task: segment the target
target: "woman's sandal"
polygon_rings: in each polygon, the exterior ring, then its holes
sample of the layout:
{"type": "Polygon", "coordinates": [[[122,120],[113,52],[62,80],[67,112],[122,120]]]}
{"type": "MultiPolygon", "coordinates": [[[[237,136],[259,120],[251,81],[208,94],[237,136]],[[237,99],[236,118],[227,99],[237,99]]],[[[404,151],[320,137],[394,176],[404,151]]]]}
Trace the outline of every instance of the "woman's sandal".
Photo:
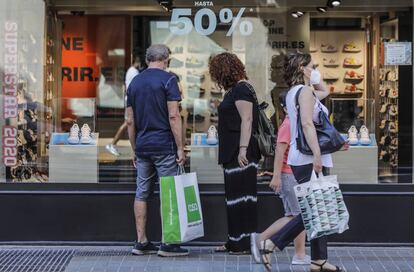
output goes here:
{"type": "Polygon", "coordinates": [[[220,246],[216,248],[215,248],[214,252],[219,253],[225,253],[229,252],[229,251],[226,246],[225,244],[221,246],[220,246]]]}
{"type": "Polygon", "coordinates": [[[271,262],[271,255],[270,255],[270,259],[268,259],[268,255],[274,253],[273,252],[273,250],[270,250],[266,248],[266,241],[268,240],[264,240],[263,242],[264,243],[260,245],[259,252],[260,253],[262,262],[265,267],[266,271],[271,271],[272,267],[271,262]]]}
{"type": "Polygon", "coordinates": [[[251,252],[249,251],[228,251],[229,255],[251,255],[251,252]]]}
{"type": "Polygon", "coordinates": [[[227,248],[225,244],[224,245],[217,247],[214,251],[214,252],[219,253],[229,253],[231,255],[249,255],[251,254],[250,251],[231,251],[227,248]]]}
{"type": "Polygon", "coordinates": [[[311,267],[310,272],[340,272],[344,271],[339,267],[337,265],[335,270],[327,269],[325,269],[324,266],[327,262],[327,260],[325,260],[322,264],[314,263],[316,262],[311,262],[311,264],[312,264],[319,267],[318,269],[312,269],[311,267]]]}

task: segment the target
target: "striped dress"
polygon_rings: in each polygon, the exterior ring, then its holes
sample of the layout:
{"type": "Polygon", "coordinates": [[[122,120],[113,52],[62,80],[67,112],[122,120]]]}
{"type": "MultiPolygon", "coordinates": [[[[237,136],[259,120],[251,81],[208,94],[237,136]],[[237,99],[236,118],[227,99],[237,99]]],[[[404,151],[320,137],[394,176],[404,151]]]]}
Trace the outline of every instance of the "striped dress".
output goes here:
{"type": "Polygon", "coordinates": [[[227,211],[228,231],[228,240],[226,246],[227,249],[234,252],[250,251],[250,235],[257,231],[257,169],[258,165],[255,163],[250,163],[247,167],[241,168],[236,162],[224,165],[225,197],[227,211]]]}
{"type": "Polygon", "coordinates": [[[229,91],[227,92],[219,106],[218,110],[219,116],[219,164],[222,164],[224,169],[225,194],[225,198],[227,210],[228,236],[226,247],[229,251],[235,252],[250,251],[250,237],[251,233],[257,232],[257,163],[260,159],[260,153],[257,141],[253,136],[253,131],[256,131],[258,127],[258,107],[256,99],[251,86],[245,82],[240,82],[229,91]],[[241,133],[241,118],[235,103],[240,100],[253,103],[252,122],[252,132],[246,153],[247,158],[250,163],[247,167],[241,168],[238,163],[237,158],[239,153],[239,149],[241,133]]]}

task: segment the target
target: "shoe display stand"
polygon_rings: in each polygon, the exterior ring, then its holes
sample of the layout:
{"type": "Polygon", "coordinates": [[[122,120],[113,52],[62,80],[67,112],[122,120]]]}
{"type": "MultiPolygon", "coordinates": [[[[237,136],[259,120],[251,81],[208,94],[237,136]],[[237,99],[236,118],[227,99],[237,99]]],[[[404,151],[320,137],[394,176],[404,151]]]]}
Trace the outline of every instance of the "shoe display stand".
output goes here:
{"type": "MultiPolygon", "coordinates": [[[[29,16],[16,16],[13,11],[12,17],[16,17],[15,22],[18,27],[18,33],[16,42],[18,50],[18,60],[16,60],[16,82],[9,85],[10,88],[15,88],[17,92],[15,95],[17,102],[17,117],[12,117],[2,116],[2,121],[5,125],[9,125],[17,129],[16,142],[16,154],[12,155],[16,160],[16,164],[5,169],[4,178],[0,181],[13,182],[47,182],[47,164],[42,152],[45,148],[44,135],[44,114],[45,110],[44,101],[43,80],[45,72],[44,67],[44,62],[45,56],[43,39],[45,34],[45,29],[39,26],[44,23],[42,15],[36,16],[40,10],[37,5],[33,5],[25,14],[29,16]]],[[[5,100],[2,98],[0,104],[4,107],[5,100]]],[[[5,58],[4,66],[7,62],[14,63],[11,58],[8,62],[5,58]]],[[[7,73],[7,69],[1,71],[7,73]]]]}
{"type": "Polygon", "coordinates": [[[389,76],[391,72],[393,75],[398,74],[398,66],[383,66],[380,70],[380,93],[379,98],[380,102],[379,109],[380,107],[379,114],[380,121],[379,123],[380,133],[379,137],[380,141],[380,145],[379,160],[391,168],[396,168],[398,164],[398,77],[390,80],[389,76]],[[393,109],[397,109],[394,113],[393,109]]]}
{"type": "Polygon", "coordinates": [[[367,49],[366,46],[366,35],[364,30],[349,30],[337,31],[326,30],[328,31],[311,31],[310,51],[314,63],[320,71],[325,82],[333,95],[337,96],[346,95],[352,95],[355,97],[366,97],[366,91],[367,81],[365,77],[367,73],[366,56],[367,49]]]}
{"type": "Polygon", "coordinates": [[[80,144],[72,145],[68,143],[69,133],[53,133],[49,147],[49,181],[59,183],[98,183],[98,148],[97,144],[99,137],[99,133],[94,133],[92,136],[92,144],[80,144]]]}
{"type": "MultiPolygon", "coordinates": [[[[378,162],[377,158],[378,148],[374,133],[370,134],[371,141],[371,145],[362,145],[360,144],[352,146],[346,151],[339,151],[332,154],[334,167],[330,169],[330,174],[338,176],[338,181],[343,184],[361,183],[368,184],[374,184],[378,183],[378,162]],[[355,169],[359,169],[361,171],[355,171],[355,169]]],[[[347,134],[342,134],[345,139],[347,134]]]]}
{"type": "Polygon", "coordinates": [[[379,142],[379,151],[378,156],[380,167],[380,175],[384,181],[388,182],[393,181],[391,178],[397,170],[398,162],[399,129],[398,131],[399,107],[399,70],[398,66],[388,65],[384,65],[385,60],[384,51],[384,42],[398,40],[398,34],[396,30],[398,27],[398,19],[385,22],[380,26],[381,30],[381,41],[379,51],[380,51],[379,72],[379,87],[378,94],[379,104],[377,108],[378,110],[379,142]]]}
{"type": "Polygon", "coordinates": [[[39,169],[38,165],[39,159],[39,152],[38,148],[39,140],[39,126],[38,128],[39,121],[42,111],[42,106],[28,93],[28,87],[31,83],[27,79],[19,78],[19,85],[17,97],[18,108],[17,115],[17,147],[19,151],[16,156],[18,162],[15,167],[11,167],[8,179],[14,182],[43,182],[47,181],[39,169]]]}
{"type": "Polygon", "coordinates": [[[201,184],[224,184],[224,179],[223,170],[219,164],[218,166],[218,145],[208,145],[206,139],[207,141],[207,133],[192,133],[191,136],[191,145],[190,168],[190,172],[196,172],[197,174],[198,182],[201,184]]]}

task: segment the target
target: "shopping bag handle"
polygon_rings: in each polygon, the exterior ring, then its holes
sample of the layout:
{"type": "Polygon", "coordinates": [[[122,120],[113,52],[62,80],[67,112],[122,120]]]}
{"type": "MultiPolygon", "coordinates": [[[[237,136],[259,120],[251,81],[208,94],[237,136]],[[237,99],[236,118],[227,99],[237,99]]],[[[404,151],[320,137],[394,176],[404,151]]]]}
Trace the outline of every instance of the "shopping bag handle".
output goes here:
{"type": "Polygon", "coordinates": [[[177,174],[178,175],[186,174],[185,173],[185,169],[183,165],[178,165],[177,174]]]}
{"type": "Polygon", "coordinates": [[[324,175],[322,171],[318,173],[318,175],[315,174],[317,173],[313,170],[312,169],[311,181],[319,180],[317,179],[320,178],[324,177],[324,175]]]}

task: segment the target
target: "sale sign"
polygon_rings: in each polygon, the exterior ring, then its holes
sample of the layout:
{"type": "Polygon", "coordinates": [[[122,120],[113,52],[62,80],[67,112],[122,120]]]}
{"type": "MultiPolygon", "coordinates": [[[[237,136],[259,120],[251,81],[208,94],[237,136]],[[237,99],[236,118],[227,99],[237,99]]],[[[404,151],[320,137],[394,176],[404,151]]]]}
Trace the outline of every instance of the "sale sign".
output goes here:
{"type": "Polygon", "coordinates": [[[99,87],[104,82],[108,85],[114,86],[118,85],[122,86],[124,79],[125,64],[129,63],[130,55],[130,18],[127,16],[102,16],[98,15],[78,16],[69,16],[61,16],[63,23],[62,52],[62,97],[67,98],[100,98],[99,87]]]}
{"type": "MultiPolygon", "coordinates": [[[[230,27],[225,36],[232,36],[236,30],[240,32],[241,35],[248,36],[252,34],[253,30],[253,25],[251,21],[243,19],[242,18],[246,8],[241,8],[235,15],[232,10],[228,8],[224,8],[219,11],[218,22],[215,12],[211,9],[207,8],[203,8],[197,11],[194,15],[194,24],[191,18],[193,16],[191,8],[173,8],[170,22],[161,21],[157,23],[157,28],[162,29],[169,29],[173,35],[189,35],[194,28],[199,34],[207,36],[215,32],[218,24],[230,24],[230,27]],[[203,25],[203,18],[208,21],[207,25],[203,25]]],[[[208,1],[196,1],[194,6],[212,6],[212,4],[208,1]]]]}
{"type": "Polygon", "coordinates": [[[62,50],[62,97],[76,98],[91,97],[96,97],[96,90],[97,82],[99,79],[99,73],[97,61],[96,44],[96,32],[94,36],[90,34],[90,27],[94,27],[94,21],[87,17],[71,16],[64,16],[63,19],[64,26],[63,27],[62,50]]]}

